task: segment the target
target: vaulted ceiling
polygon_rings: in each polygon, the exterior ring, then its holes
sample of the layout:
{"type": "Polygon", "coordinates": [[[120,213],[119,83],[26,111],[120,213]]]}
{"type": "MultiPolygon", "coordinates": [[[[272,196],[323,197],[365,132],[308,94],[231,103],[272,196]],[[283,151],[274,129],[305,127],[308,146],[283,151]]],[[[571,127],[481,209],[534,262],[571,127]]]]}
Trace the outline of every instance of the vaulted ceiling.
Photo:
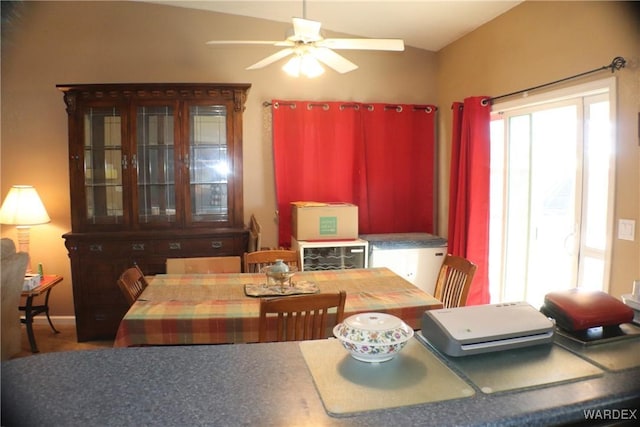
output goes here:
{"type": "Polygon", "coordinates": [[[323,29],[360,37],[375,38],[402,38],[406,45],[431,51],[437,51],[449,44],[521,3],[521,1],[450,0],[446,1],[426,0],[385,1],[371,0],[353,0],[349,1],[333,0],[275,0],[254,1],[248,0],[220,1],[164,1],[135,0],[162,4],[258,18],[289,23],[292,17],[303,17],[321,22],[323,29]]]}

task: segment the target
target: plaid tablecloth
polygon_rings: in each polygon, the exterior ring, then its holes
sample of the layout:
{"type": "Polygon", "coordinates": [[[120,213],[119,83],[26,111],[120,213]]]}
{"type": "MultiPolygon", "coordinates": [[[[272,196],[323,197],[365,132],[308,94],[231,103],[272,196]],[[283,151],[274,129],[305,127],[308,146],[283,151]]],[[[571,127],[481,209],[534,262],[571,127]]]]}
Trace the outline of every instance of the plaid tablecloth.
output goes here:
{"type": "MultiPolygon", "coordinates": [[[[265,276],[261,274],[236,274],[192,274],[156,275],[137,301],[133,304],[121,322],[115,341],[114,347],[150,345],[211,344],[257,342],[260,298],[245,296],[244,285],[264,282],[265,276]]],[[[322,292],[346,291],[345,317],[361,312],[385,312],[401,318],[414,329],[420,329],[422,313],[426,310],[439,308],[443,305],[436,299],[386,268],[319,271],[307,271],[296,273],[294,280],[304,280],[316,283],[322,292]]]]}

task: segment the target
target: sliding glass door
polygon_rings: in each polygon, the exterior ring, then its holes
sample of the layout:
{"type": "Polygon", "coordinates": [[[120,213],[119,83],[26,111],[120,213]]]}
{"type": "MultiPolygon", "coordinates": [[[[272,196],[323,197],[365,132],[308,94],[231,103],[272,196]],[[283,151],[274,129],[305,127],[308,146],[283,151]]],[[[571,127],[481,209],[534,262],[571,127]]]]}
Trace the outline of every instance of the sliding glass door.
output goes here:
{"type": "Polygon", "coordinates": [[[547,292],[579,286],[595,289],[608,289],[608,256],[611,227],[612,199],[612,157],[611,116],[608,93],[584,94],[495,112],[492,125],[492,200],[490,274],[492,301],[527,301],[538,307],[547,292]]]}

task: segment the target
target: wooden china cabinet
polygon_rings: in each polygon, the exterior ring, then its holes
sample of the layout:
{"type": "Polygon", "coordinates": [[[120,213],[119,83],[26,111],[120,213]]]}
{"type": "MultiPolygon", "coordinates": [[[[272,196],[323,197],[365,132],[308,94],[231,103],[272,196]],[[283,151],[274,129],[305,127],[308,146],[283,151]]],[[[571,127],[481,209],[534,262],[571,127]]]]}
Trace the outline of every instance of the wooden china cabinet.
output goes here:
{"type": "Polygon", "coordinates": [[[79,341],[114,337],[120,322],[128,307],[116,283],[121,272],[135,263],[148,275],[164,273],[166,258],[240,255],[247,250],[248,232],[243,223],[242,164],[242,115],[250,84],[186,84],[89,84],[56,86],[63,92],[68,116],[72,231],[63,236],[71,262],[77,336],[79,341]]]}

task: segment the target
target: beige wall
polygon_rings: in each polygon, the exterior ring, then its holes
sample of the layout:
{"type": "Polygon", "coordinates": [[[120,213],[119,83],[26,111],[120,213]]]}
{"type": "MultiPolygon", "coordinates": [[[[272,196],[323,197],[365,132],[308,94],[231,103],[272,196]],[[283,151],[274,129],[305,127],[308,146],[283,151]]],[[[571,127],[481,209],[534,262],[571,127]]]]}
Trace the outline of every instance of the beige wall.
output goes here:
{"type": "MultiPolygon", "coordinates": [[[[615,296],[630,292],[632,280],[640,278],[640,139],[638,134],[640,106],[640,8],[633,2],[532,2],[528,1],[438,52],[437,57],[439,123],[440,165],[440,233],[446,234],[448,200],[445,196],[448,191],[447,179],[449,167],[451,106],[452,102],[473,95],[497,96],[577,74],[609,64],[614,57],[623,56],[628,62],[626,68],[615,74],[618,79],[618,113],[616,155],[615,222],[620,218],[636,220],[636,238],[634,242],[614,238],[610,291],[615,296]]],[[[609,71],[595,74],[591,79],[612,76],[609,71]]]]}
{"type": "MultiPolygon", "coordinates": [[[[42,262],[46,273],[61,273],[66,279],[50,296],[53,315],[73,315],[73,309],[69,259],[61,235],[70,230],[69,184],[67,160],[67,119],[61,93],[55,88],[55,84],[72,83],[144,82],[229,82],[251,83],[244,119],[244,186],[245,220],[254,212],[263,227],[265,245],[276,245],[275,200],[271,143],[264,131],[265,113],[262,103],[271,99],[332,100],[375,102],[436,103],[435,53],[412,49],[402,52],[347,52],[346,56],[361,68],[343,76],[331,71],[316,80],[287,78],[278,65],[258,71],[244,71],[245,67],[274,52],[273,48],[252,46],[212,48],[204,43],[213,39],[282,39],[290,25],[159,5],[127,2],[25,2],[12,16],[2,33],[2,84],[1,195],[3,199],[13,184],[33,184],[40,194],[53,222],[35,227],[32,231],[31,252],[34,265],[42,262]]],[[[2,236],[15,238],[15,227],[2,226],[2,236]]]]}

